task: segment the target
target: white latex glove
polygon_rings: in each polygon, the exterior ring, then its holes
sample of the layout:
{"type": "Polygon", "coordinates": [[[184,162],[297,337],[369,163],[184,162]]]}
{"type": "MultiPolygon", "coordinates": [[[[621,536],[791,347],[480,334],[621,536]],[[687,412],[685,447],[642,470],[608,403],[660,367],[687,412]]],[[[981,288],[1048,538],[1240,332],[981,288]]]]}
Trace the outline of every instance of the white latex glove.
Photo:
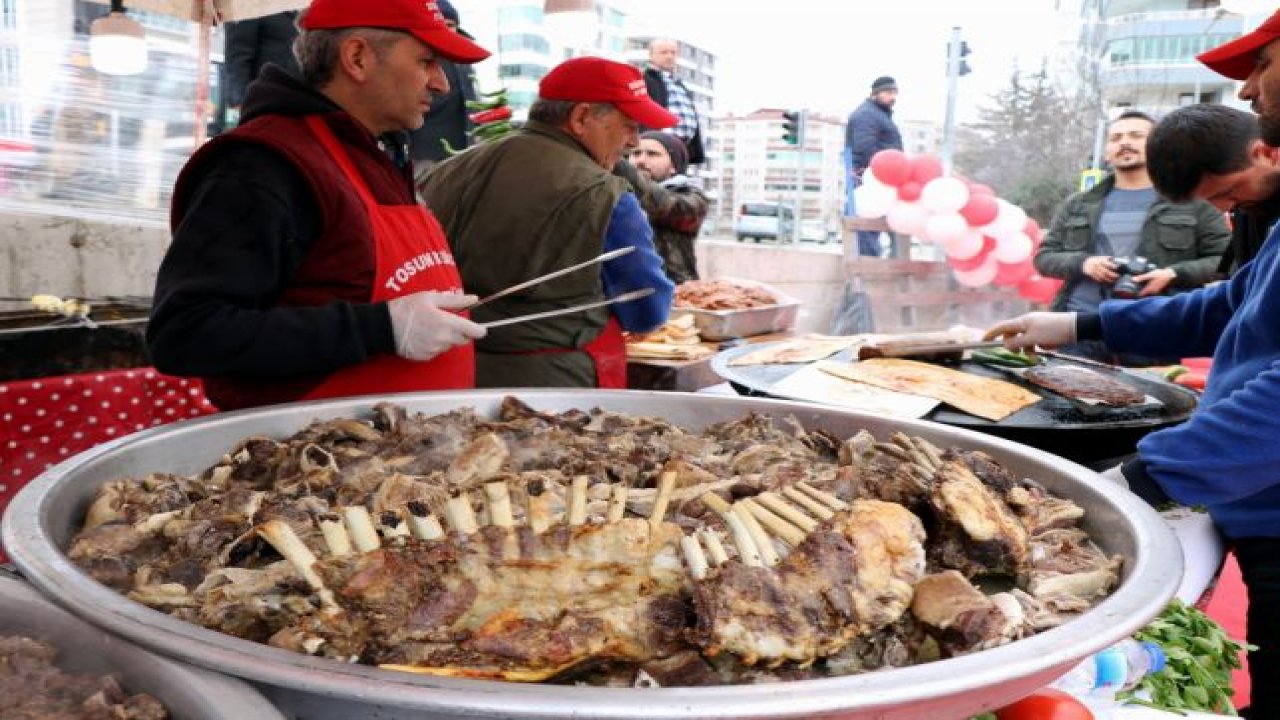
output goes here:
{"type": "Polygon", "coordinates": [[[464,308],[476,302],[476,296],[437,292],[424,291],[389,300],[388,304],[398,356],[414,361],[425,361],[453,347],[485,336],[488,332],[485,328],[455,313],[448,311],[464,308]]]}
{"type": "Polygon", "coordinates": [[[1000,323],[988,329],[984,335],[984,340],[1002,338],[1006,348],[1013,350],[1029,349],[1036,347],[1052,348],[1075,342],[1077,313],[1073,312],[1032,312],[1000,323]]]}

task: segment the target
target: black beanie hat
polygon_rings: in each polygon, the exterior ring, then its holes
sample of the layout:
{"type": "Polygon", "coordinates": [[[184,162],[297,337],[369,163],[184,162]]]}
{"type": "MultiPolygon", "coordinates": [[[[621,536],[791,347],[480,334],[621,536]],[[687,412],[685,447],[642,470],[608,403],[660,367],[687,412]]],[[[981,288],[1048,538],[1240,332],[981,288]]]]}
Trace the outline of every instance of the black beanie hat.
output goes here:
{"type": "Polygon", "coordinates": [[[662,144],[670,158],[676,174],[683,174],[687,171],[688,163],[688,151],[684,142],[677,137],[667,132],[652,130],[641,134],[641,139],[654,140],[662,144]]]}
{"type": "Polygon", "coordinates": [[[887,90],[891,89],[896,90],[897,86],[895,80],[890,76],[880,76],[872,83],[871,90],[873,94],[882,90],[887,90]]]}

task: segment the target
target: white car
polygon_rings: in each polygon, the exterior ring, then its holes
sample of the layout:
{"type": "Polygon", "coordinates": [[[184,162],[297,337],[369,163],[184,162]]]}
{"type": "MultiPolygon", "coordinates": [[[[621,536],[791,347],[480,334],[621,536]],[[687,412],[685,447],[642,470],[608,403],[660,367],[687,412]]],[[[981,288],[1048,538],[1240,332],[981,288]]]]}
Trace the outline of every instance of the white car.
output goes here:
{"type": "Polygon", "coordinates": [[[790,206],[771,202],[744,203],[740,208],[735,223],[735,235],[740,242],[749,239],[759,242],[763,239],[772,239],[778,242],[790,242],[794,220],[794,211],[790,206]]]}

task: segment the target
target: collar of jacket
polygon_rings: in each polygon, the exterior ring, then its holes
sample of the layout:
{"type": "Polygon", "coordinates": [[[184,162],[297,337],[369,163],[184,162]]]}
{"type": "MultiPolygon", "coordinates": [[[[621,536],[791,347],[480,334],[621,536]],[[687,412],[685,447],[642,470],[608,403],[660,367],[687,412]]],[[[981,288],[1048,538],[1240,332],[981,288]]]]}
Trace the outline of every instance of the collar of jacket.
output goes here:
{"type": "Polygon", "coordinates": [[[595,161],[588,148],[577,139],[566,131],[554,125],[534,120],[529,120],[520,131],[549,138],[560,144],[573,148],[595,161]]]}

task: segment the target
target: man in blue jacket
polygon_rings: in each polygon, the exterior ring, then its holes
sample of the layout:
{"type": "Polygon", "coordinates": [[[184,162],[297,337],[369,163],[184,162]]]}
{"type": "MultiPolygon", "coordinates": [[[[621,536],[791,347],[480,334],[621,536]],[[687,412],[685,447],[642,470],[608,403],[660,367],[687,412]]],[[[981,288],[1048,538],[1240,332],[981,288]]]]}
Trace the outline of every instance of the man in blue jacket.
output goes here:
{"type": "MultiPolygon", "coordinates": [[[[1171,499],[1186,506],[1205,505],[1218,529],[1227,537],[1239,563],[1249,597],[1247,639],[1259,649],[1249,654],[1252,696],[1247,718],[1280,718],[1280,618],[1274,610],[1280,603],[1280,418],[1280,328],[1275,311],[1280,305],[1280,236],[1273,229],[1256,257],[1227,281],[1175,296],[1145,298],[1130,302],[1105,301],[1096,313],[1033,313],[998,324],[987,332],[987,338],[1003,337],[1007,348],[1052,347],[1084,339],[1101,339],[1112,349],[1180,357],[1213,355],[1212,370],[1199,406],[1187,422],[1148,435],[1138,443],[1138,455],[1119,469],[1130,489],[1154,504],[1171,499]]],[[[1280,146],[1280,16],[1279,11],[1252,32],[1200,55],[1199,60],[1222,75],[1244,81],[1238,97],[1251,103],[1259,118],[1264,142],[1280,146]]]]}
{"type": "MultiPolygon", "coordinates": [[[[872,157],[881,150],[890,149],[903,150],[903,145],[900,133],[892,118],[893,109],[898,93],[896,82],[891,76],[881,76],[873,82],[870,95],[849,116],[846,127],[846,149],[851,153],[853,177],[850,182],[860,182],[863,173],[869,165],[872,157]]],[[[878,232],[858,231],[859,255],[869,257],[878,257],[881,253],[878,232]]]]}

